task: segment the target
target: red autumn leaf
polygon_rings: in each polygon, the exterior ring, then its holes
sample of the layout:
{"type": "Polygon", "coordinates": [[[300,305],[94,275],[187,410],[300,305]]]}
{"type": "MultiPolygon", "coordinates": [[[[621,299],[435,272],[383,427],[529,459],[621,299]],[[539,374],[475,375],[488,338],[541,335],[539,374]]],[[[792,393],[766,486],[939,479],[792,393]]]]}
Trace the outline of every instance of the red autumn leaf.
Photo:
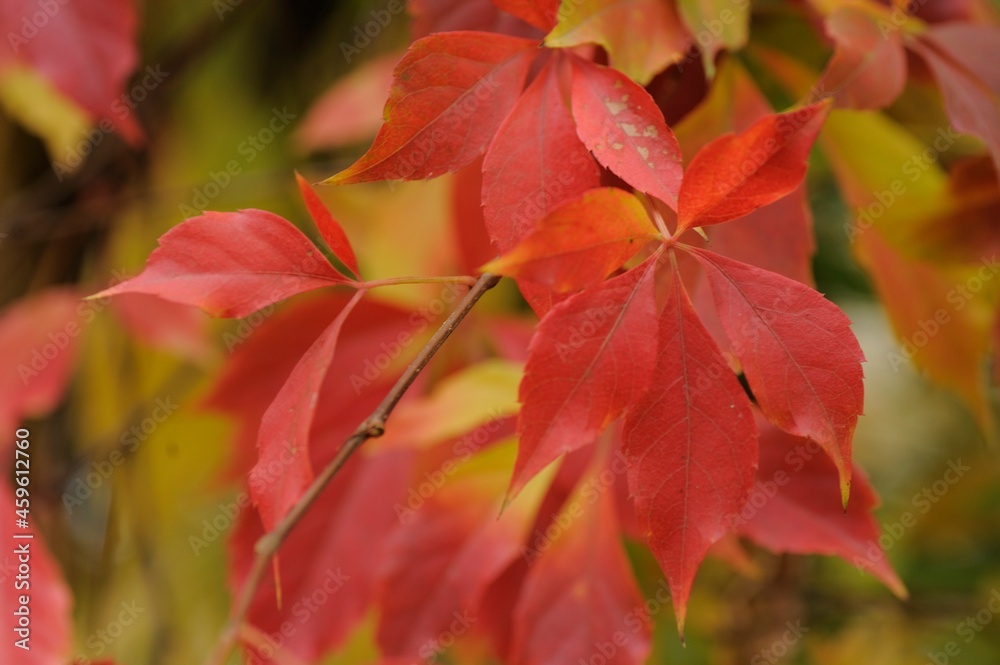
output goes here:
{"type": "Polygon", "coordinates": [[[599,168],[577,135],[572,116],[563,100],[560,84],[560,71],[565,60],[556,53],[529,86],[500,127],[483,163],[482,205],[487,230],[500,253],[508,252],[526,235],[534,229],[537,221],[562,204],[597,186],[600,181],[599,168]]]}
{"type": "Polygon", "coordinates": [[[692,160],[686,171],[680,190],[678,213],[678,232],[694,227],[721,223],[742,217],[785,196],[797,188],[805,174],[809,152],[829,109],[829,103],[823,102],[761,119],[744,132],[722,136],[705,146],[692,160]]]}
{"type": "Polygon", "coordinates": [[[141,274],[91,297],[93,298],[128,293],[147,293],[173,302],[197,306],[216,317],[243,317],[286,298],[312,289],[348,282],[326,260],[306,236],[285,219],[270,212],[250,209],[233,213],[207,212],[183,222],[163,235],[141,274]]]}
{"type": "Polygon", "coordinates": [[[657,197],[676,210],[682,175],[680,150],[672,131],[668,128],[658,107],[645,90],[619,71],[573,57],[572,110],[580,139],[591,150],[598,161],[636,189],[657,197]]]}
{"type": "Polygon", "coordinates": [[[333,216],[303,177],[296,172],[296,177],[298,185],[311,217],[319,230],[323,238],[335,257],[339,260],[356,276],[360,275],[356,257],[347,235],[340,224],[333,216]]]}
{"type": "MultiPolygon", "coordinates": [[[[352,458],[289,537],[282,550],[280,573],[282,604],[278,607],[273,577],[267,574],[254,596],[248,615],[248,622],[259,631],[271,637],[270,649],[249,649],[260,663],[287,663],[289,653],[302,662],[315,662],[347,641],[374,602],[378,579],[390,536],[400,526],[394,506],[405,501],[414,457],[410,451],[389,451],[352,458]],[[282,626],[296,626],[290,635],[282,634],[282,626]]],[[[230,586],[235,592],[241,587],[255,556],[254,545],[264,533],[254,510],[248,508],[241,514],[229,546],[231,571],[230,586]]]]}
{"type": "Polygon", "coordinates": [[[530,566],[514,612],[511,651],[506,661],[512,665],[548,665],[563,663],[589,662],[597,647],[605,645],[612,652],[600,661],[609,665],[638,665],[645,662],[650,650],[650,625],[643,611],[644,600],[636,587],[631,568],[622,548],[620,527],[616,515],[615,495],[612,488],[600,483],[598,469],[584,477],[555,519],[555,538],[545,541],[542,553],[529,548],[526,553],[530,566]]]}
{"type": "Polygon", "coordinates": [[[655,362],[655,381],[643,398],[628,411],[623,429],[624,453],[628,462],[628,479],[639,523],[667,579],[671,592],[679,629],[683,633],[688,598],[695,574],[709,547],[728,533],[727,517],[741,508],[752,485],[757,458],[756,427],[747,397],[722,354],[698,318],[684,290],[679,270],[674,269],[665,307],[659,319],[658,357],[655,362]]]}
{"type": "Polygon", "coordinates": [[[322,385],[337,345],[339,335],[344,322],[365,292],[359,290],[329,326],[302,357],[275,398],[262,417],[258,440],[259,461],[250,472],[252,495],[266,529],[270,531],[300,497],[313,479],[313,472],[309,457],[309,440],[314,414],[322,385]],[[270,471],[276,464],[282,471],[277,477],[270,471]],[[269,483],[260,478],[269,478],[269,483]]]}
{"type": "Polygon", "coordinates": [[[851,476],[851,443],[856,422],[863,409],[863,354],[843,312],[817,292],[794,280],[702,250],[692,250],[706,273],[721,321],[755,397],[768,420],[790,433],[815,440],[825,449],[840,471],[842,501],[846,506],[851,476]]]}
{"type": "Polygon", "coordinates": [[[1000,172],[1000,73],[989,58],[984,58],[982,54],[994,52],[1000,36],[1000,28],[989,25],[954,22],[934,26],[910,44],[916,52],[926,61],[935,77],[943,95],[946,110],[955,130],[979,137],[993,156],[996,167],[1000,172]]]}
{"type": "Polygon", "coordinates": [[[494,4],[502,10],[519,18],[534,26],[546,31],[552,28],[556,21],[557,12],[560,5],[560,0],[493,0],[494,4]]]}
{"type": "Polygon", "coordinates": [[[516,100],[537,50],[537,43],[531,40],[478,32],[452,32],[431,35],[413,43],[394,71],[394,81],[383,113],[385,121],[368,152],[352,166],[327,180],[332,185],[396,179],[425,179],[457,170],[472,161],[483,152],[516,100]]]}
{"type": "Polygon", "coordinates": [[[748,502],[741,511],[733,516],[732,527],[773,552],[838,556],[879,579],[898,596],[906,598],[905,587],[893,570],[878,540],[882,531],[871,513],[879,504],[878,496],[859,467],[854,468],[851,501],[845,511],[836,497],[838,469],[814,442],[787,434],[766,423],[761,423],[760,460],[756,481],[748,502]]]}
{"type": "Polygon", "coordinates": [[[521,554],[521,547],[539,504],[544,487],[532,486],[498,518],[508,467],[497,459],[497,453],[506,456],[507,451],[494,447],[473,457],[466,463],[473,466],[452,471],[451,477],[421,505],[413,509],[392,536],[381,581],[380,603],[381,613],[376,639],[385,655],[429,656],[467,631],[478,619],[476,611],[487,589],[521,554]]]}
{"type": "MultiPolygon", "coordinates": [[[[12,441],[11,447],[4,446],[3,478],[0,482],[0,500],[5,508],[0,519],[0,535],[4,543],[4,550],[0,557],[0,612],[4,616],[5,634],[0,650],[0,662],[21,665],[56,665],[68,663],[72,646],[72,596],[58,566],[37,530],[34,513],[29,513],[27,529],[17,525],[16,499],[25,495],[15,495],[17,483],[13,488],[7,478],[13,477],[15,431],[8,428],[6,438],[12,441]],[[18,568],[26,564],[30,572],[26,577],[18,568]]],[[[31,457],[33,441],[29,436],[26,451],[31,457]]]]}
{"type": "MultiPolygon", "coordinates": [[[[21,298],[5,309],[0,316],[0,362],[5,369],[0,378],[0,427],[10,433],[24,417],[37,416],[52,410],[63,396],[74,367],[82,325],[81,317],[84,312],[92,319],[94,315],[93,310],[80,301],[77,294],[67,288],[54,288],[21,298]]],[[[0,445],[0,456],[14,455],[10,449],[12,441],[8,434],[0,445]]]]}
{"type": "Polygon", "coordinates": [[[889,105],[903,92],[907,77],[906,56],[901,35],[898,30],[884,31],[873,14],[851,6],[846,6],[837,9],[827,17],[825,27],[836,46],[834,54],[817,86],[828,94],[832,95],[838,107],[878,110],[889,105]]]}
{"type": "Polygon", "coordinates": [[[558,208],[540,221],[537,228],[508,253],[483,267],[483,271],[519,278],[547,285],[559,292],[569,292],[598,284],[642,248],[643,242],[656,236],[657,232],[641,202],[632,194],[618,188],[601,188],[587,192],[580,198],[569,202],[558,208]]]}
{"type": "Polygon", "coordinates": [[[589,443],[643,393],[651,379],[656,350],[651,343],[656,310],[653,278],[657,259],[651,258],[641,265],[596,287],[576,294],[555,307],[542,319],[532,341],[519,393],[522,406],[518,422],[519,450],[509,493],[513,496],[531,478],[561,455],[589,443]]]}
{"type": "Polygon", "coordinates": [[[375,136],[382,123],[380,112],[392,83],[392,73],[402,54],[394,52],[363,63],[343,78],[338,80],[311,105],[305,117],[296,129],[295,140],[300,147],[307,150],[329,150],[368,140],[375,136]]]}
{"type": "Polygon", "coordinates": [[[670,65],[681,61],[691,45],[692,37],[682,22],[673,3],[660,0],[576,0],[569,11],[564,12],[555,28],[546,36],[545,43],[549,47],[563,48],[592,43],[600,44],[608,52],[611,64],[641,85],[647,85],[653,77],[670,65]]]}
{"type": "MultiPolygon", "coordinates": [[[[0,72],[10,66],[20,64],[29,66],[51,82],[56,89],[85,109],[93,120],[106,120],[114,125],[128,141],[137,142],[141,137],[141,131],[128,104],[135,104],[122,89],[139,60],[135,42],[137,25],[136,11],[131,0],[97,0],[79,3],[59,2],[53,13],[42,12],[43,7],[35,0],[5,0],[0,6],[0,32],[10,48],[0,48],[0,72]],[[37,24],[39,13],[45,18],[40,28],[37,24]]],[[[152,67],[147,75],[150,85],[155,85],[171,73],[152,67]]]]}

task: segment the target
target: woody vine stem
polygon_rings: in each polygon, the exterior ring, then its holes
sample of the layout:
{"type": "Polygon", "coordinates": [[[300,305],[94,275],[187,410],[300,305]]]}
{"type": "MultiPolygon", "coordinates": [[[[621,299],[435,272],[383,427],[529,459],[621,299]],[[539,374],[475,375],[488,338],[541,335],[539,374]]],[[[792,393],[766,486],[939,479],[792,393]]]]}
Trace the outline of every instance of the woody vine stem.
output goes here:
{"type": "Polygon", "coordinates": [[[325,467],[285,516],[273,529],[258,540],[255,546],[255,558],[230,617],[206,663],[210,665],[222,665],[235,647],[238,635],[256,591],[270,562],[290,533],[355,451],[369,439],[382,436],[386,422],[400,400],[420,373],[482,296],[501,279],[498,275],[486,273],[477,279],[468,292],[411,363],[375,409],[346,440],[336,455],[325,467]]]}

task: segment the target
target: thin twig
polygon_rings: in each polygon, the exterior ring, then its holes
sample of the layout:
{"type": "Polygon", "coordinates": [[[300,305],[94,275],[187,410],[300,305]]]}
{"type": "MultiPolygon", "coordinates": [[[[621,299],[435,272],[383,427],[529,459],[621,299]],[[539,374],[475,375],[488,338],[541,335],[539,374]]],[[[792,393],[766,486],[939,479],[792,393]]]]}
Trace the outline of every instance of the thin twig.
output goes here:
{"type": "Polygon", "coordinates": [[[487,273],[480,277],[407,368],[375,410],[365,419],[347,439],[337,454],[324,468],[300,498],[273,530],[261,537],[255,545],[255,558],[230,618],[208,660],[209,665],[222,665],[234,648],[240,627],[244,621],[255,593],[271,560],[293,529],[355,451],[368,439],[380,437],[384,432],[386,421],[402,397],[420,373],[481,297],[499,281],[500,276],[487,273]]]}

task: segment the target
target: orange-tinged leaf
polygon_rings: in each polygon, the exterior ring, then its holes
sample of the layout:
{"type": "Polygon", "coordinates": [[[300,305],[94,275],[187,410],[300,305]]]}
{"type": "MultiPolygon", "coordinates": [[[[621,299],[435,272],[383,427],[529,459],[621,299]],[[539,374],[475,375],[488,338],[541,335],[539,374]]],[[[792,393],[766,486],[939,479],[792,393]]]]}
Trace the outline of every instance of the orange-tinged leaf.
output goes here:
{"type": "Polygon", "coordinates": [[[589,287],[598,284],[642,248],[643,242],[656,236],[657,232],[641,202],[632,194],[618,188],[600,188],[585,193],[581,198],[571,201],[556,209],[538,223],[536,230],[523,239],[514,249],[482,268],[483,272],[490,272],[544,284],[559,292],[567,292],[589,287]]]}
{"type": "Polygon", "coordinates": [[[692,42],[691,36],[681,22],[673,3],[665,0],[567,0],[566,5],[568,9],[561,14],[557,26],[546,36],[545,44],[550,47],[562,48],[591,43],[601,44],[609,53],[611,64],[641,85],[645,85],[658,73],[683,59],[692,42]]]}
{"type": "Polygon", "coordinates": [[[266,211],[250,209],[233,213],[207,212],[183,222],[164,234],[139,275],[91,297],[95,298],[126,293],[147,293],[173,302],[197,306],[216,317],[243,317],[291,296],[320,287],[346,283],[346,279],[333,268],[305,235],[284,218],[266,211]]]}
{"type": "Polygon", "coordinates": [[[572,110],[579,137],[592,152],[598,161],[636,189],[659,198],[675,210],[682,177],[680,150],[672,131],[667,127],[661,112],[647,92],[621,72],[573,57],[572,96],[572,110]]]}
{"type": "Polygon", "coordinates": [[[817,87],[833,96],[838,107],[861,109],[881,109],[892,103],[903,91],[907,77],[906,56],[900,30],[881,30],[877,16],[853,6],[845,6],[837,9],[826,18],[826,31],[836,44],[835,51],[817,87]]]}
{"type": "Polygon", "coordinates": [[[304,201],[310,214],[327,245],[336,257],[356,276],[360,275],[357,260],[348,238],[340,223],[336,220],[304,178],[296,172],[296,179],[304,201]]]}
{"type": "Polygon", "coordinates": [[[383,112],[385,122],[367,153],[352,166],[327,180],[328,184],[346,184],[372,181],[425,179],[457,170],[472,161],[483,152],[520,94],[529,67],[537,52],[537,43],[531,40],[486,33],[453,32],[430,35],[413,43],[394,71],[394,81],[383,112]]]}
{"type": "Polygon", "coordinates": [[[790,435],[766,423],[761,423],[759,464],[753,502],[732,517],[739,532],[774,552],[834,555],[875,576],[900,598],[908,596],[905,587],[892,568],[879,541],[880,529],[871,512],[879,505],[879,499],[863,472],[856,466],[853,473],[852,500],[845,510],[836,497],[838,470],[831,460],[811,441],[790,435]],[[767,500],[757,501],[757,493],[767,500]]]}
{"type": "Polygon", "coordinates": [[[1000,42],[1000,28],[990,25],[961,23],[955,22],[933,27],[910,44],[928,64],[938,83],[944,98],[945,108],[955,129],[979,137],[985,144],[1000,172],[1000,75],[989,54],[996,56],[1000,42]]]}
{"type": "Polygon", "coordinates": [[[788,432],[813,439],[830,455],[840,472],[841,500],[847,505],[851,474],[851,444],[857,419],[863,409],[863,354],[850,328],[850,322],[840,309],[812,289],[794,280],[702,250],[693,250],[694,254],[704,269],[711,287],[720,319],[757,401],[768,420],[788,432]]]}
{"type": "Polygon", "coordinates": [[[649,620],[641,611],[644,601],[635,583],[631,568],[623,550],[613,490],[599,480],[600,466],[596,466],[581,481],[553,522],[559,526],[554,539],[545,542],[544,552],[527,551],[530,567],[514,612],[511,652],[507,661],[513,665],[545,665],[588,662],[598,644],[615,644],[615,652],[602,661],[611,665],[638,665],[645,662],[651,648],[649,620]]]}
{"type": "Polygon", "coordinates": [[[919,240],[923,254],[931,258],[947,261],[959,261],[967,263],[983,263],[990,255],[1000,251],[1000,225],[996,224],[1000,216],[1000,184],[992,160],[984,156],[956,163],[950,172],[946,198],[948,205],[945,209],[919,222],[919,229],[914,230],[914,237],[919,240]]]}
{"type": "Polygon", "coordinates": [[[340,332],[346,319],[365,292],[358,291],[302,357],[262,417],[258,439],[259,460],[250,473],[251,494],[260,513],[265,529],[270,530],[292,507],[312,481],[313,474],[309,453],[309,439],[319,394],[337,345],[340,332]],[[274,474],[273,468],[282,469],[279,474],[274,474]]]}
{"type": "Polygon", "coordinates": [[[656,380],[646,394],[626,415],[623,436],[629,483],[641,529],[666,576],[671,592],[679,630],[683,633],[688,599],[695,574],[708,549],[727,534],[727,516],[741,508],[751,488],[757,461],[756,429],[748,399],[733,372],[696,314],[684,290],[679,272],[674,268],[667,301],[659,320],[656,380]]]}
{"type": "Polygon", "coordinates": [[[596,287],[576,294],[556,306],[542,319],[532,341],[519,393],[522,406],[518,422],[519,450],[510,489],[512,496],[532,477],[560,456],[590,442],[644,392],[652,378],[655,350],[650,341],[655,335],[654,257],[639,266],[596,287]]]}
{"type": "Polygon", "coordinates": [[[886,359],[894,373],[911,363],[919,370],[925,370],[936,382],[960,395],[975,415],[983,431],[990,431],[993,418],[982,370],[989,349],[995,305],[985,292],[972,293],[966,286],[970,280],[980,285],[984,274],[991,280],[996,272],[995,254],[985,257],[989,262],[947,270],[935,264],[905,256],[888,242],[876,227],[858,236],[855,249],[859,260],[871,277],[875,290],[884,306],[896,336],[901,342],[899,348],[889,352],[886,359]]]}
{"type": "Polygon", "coordinates": [[[823,102],[761,119],[744,132],[722,136],[705,146],[693,159],[687,169],[680,190],[678,213],[678,232],[693,227],[716,224],[739,218],[792,192],[799,186],[805,174],[809,152],[829,109],[829,103],[823,102]]]}

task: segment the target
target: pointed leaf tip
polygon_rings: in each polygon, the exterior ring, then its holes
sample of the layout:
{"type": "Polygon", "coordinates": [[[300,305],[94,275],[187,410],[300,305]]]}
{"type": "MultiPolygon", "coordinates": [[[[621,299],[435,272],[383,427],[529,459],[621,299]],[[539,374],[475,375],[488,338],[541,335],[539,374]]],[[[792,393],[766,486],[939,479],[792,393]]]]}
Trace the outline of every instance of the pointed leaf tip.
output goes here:
{"type": "Polygon", "coordinates": [[[302,196],[310,215],[327,245],[337,259],[343,263],[352,273],[351,277],[361,277],[356,256],[345,232],[340,224],[325,206],[308,181],[296,171],[295,176],[302,196]]]}

